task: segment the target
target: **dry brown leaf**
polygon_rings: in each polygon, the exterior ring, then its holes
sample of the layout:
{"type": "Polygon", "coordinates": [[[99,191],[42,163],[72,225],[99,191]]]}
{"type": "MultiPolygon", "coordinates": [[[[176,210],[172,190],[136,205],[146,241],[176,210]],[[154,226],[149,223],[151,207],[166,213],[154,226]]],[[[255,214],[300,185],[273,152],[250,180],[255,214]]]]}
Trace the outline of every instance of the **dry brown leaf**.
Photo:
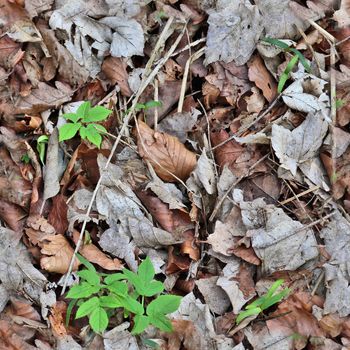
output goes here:
{"type": "Polygon", "coordinates": [[[265,66],[260,56],[255,56],[248,62],[249,70],[249,79],[255,83],[258,88],[262,90],[264,96],[270,103],[274,100],[277,95],[277,85],[274,79],[265,66]]]}
{"type": "MultiPolygon", "coordinates": [[[[91,244],[86,244],[82,245],[79,251],[82,256],[92,263],[98,264],[98,265],[107,270],[123,270],[123,265],[120,260],[116,258],[112,259],[104,253],[95,245],[90,243],[91,244]]],[[[73,239],[76,244],[79,238],[79,232],[76,230],[74,230],[73,235],[73,239]]]]}
{"type": "Polygon", "coordinates": [[[186,349],[197,350],[201,350],[200,334],[195,326],[192,321],[184,320],[173,320],[172,322],[173,328],[173,332],[166,334],[168,341],[168,350],[179,350],[182,348],[182,344],[186,349]]]}
{"type": "Polygon", "coordinates": [[[56,232],[54,227],[50,224],[47,221],[44,217],[37,215],[33,215],[29,217],[28,218],[26,223],[28,227],[24,230],[29,239],[34,245],[38,245],[41,246],[41,244],[47,235],[54,235],[56,232]]]}
{"type": "Polygon", "coordinates": [[[188,178],[190,174],[196,165],[196,155],[185,147],[177,138],[164,133],[160,133],[153,130],[145,123],[139,120],[137,133],[136,135],[139,154],[145,161],[149,160],[157,174],[163,181],[174,182],[178,180],[173,175],[184,181],[188,178]]]}
{"type": "Polygon", "coordinates": [[[29,96],[23,97],[16,101],[16,113],[30,113],[35,114],[46,110],[52,107],[58,107],[65,102],[70,101],[73,91],[66,85],[58,81],[56,83],[56,88],[42,82],[39,83],[37,88],[32,90],[31,94],[29,96]]]}
{"type": "Polygon", "coordinates": [[[55,229],[58,234],[60,234],[64,235],[64,234],[68,228],[67,212],[68,208],[66,201],[63,195],[59,194],[52,198],[52,207],[48,216],[48,221],[55,229]]]}
{"type": "Polygon", "coordinates": [[[9,228],[15,231],[21,232],[23,228],[24,222],[27,215],[27,214],[23,209],[16,205],[12,203],[10,203],[2,199],[0,199],[0,218],[7,224],[9,228]]]}
{"type": "Polygon", "coordinates": [[[59,338],[63,337],[67,335],[67,330],[65,326],[65,316],[67,308],[67,306],[65,302],[61,301],[57,301],[52,307],[50,311],[49,319],[52,330],[55,336],[59,338]]]}
{"type": "MultiPolygon", "coordinates": [[[[63,235],[57,234],[59,235],[48,235],[44,237],[45,241],[44,241],[42,245],[41,253],[48,256],[41,257],[40,264],[42,268],[50,272],[60,273],[63,274],[67,272],[71,260],[73,256],[74,251],[73,249],[67,240],[63,235]]],[[[75,261],[73,266],[73,270],[77,270],[80,263],[75,257],[75,261]]]]}
{"type": "Polygon", "coordinates": [[[107,57],[104,61],[102,65],[102,71],[106,76],[112,83],[113,85],[117,83],[120,88],[121,92],[124,96],[131,97],[132,92],[129,86],[128,79],[127,65],[124,59],[117,57],[107,57]]]}

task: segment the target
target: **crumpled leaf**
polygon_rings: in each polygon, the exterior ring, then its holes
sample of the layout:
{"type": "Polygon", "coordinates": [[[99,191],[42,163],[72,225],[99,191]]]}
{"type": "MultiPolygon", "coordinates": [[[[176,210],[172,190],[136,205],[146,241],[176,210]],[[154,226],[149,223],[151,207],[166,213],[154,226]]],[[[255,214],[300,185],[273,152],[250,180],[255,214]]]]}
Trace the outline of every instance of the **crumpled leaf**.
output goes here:
{"type": "Polygon", "coordinates": [[[51,9],[52,5],[54,2],[54,0],[31,0],[29,1],[25,1],[25,8],[29,14],[31,18],[38,16],[41,13],[51,9]]]}
{"type": "Polygon", "coordinates": [[[206,153],[207,152],[204,147],[202,153],[197,162],[197,164],[192,174],[196,181],[203,185],[204,188],[208,194],[214,194],[216,189],[216,185],[215,166],[214,162],[210,159],[208,157],[206,153]]]}
{"type": "Polygon", "coordinates": [[[236,280],[239,273],[240,267],[240,263],[238,259],[236,259],[226,265],[222,271],[223,275],[219,277],[216,284],[222,288],[226,293],[229,298],[234,313],[237,314],[240,312],[242,307],[251,299],[256,295],[255,291],[246,295],[243,292],[240,288],[240,283],[236,280]]]}
{"type": "Polygon", "coordinates": [[[333,313],[337,312],[342,317],[350,314],[350,301],[349,270],[350,238],[350,223],[337,211],[330,221],[322,230],[320,234],[325,241],[325,246],[326,250],[331,256],[330,260],[324,264],[325,276],[328,285],[324,309],[325,314],[333,313]]]}
{"type": "Polygon", "coordinates": [[[52,235],[54,235],[56,232],[53,226],[47,222],[47,221],[44,217],[37,215],[33,215],[35,216],[29,216],[26,222],[27,227],[28,226],[25,230],[25,232],[32,244],[37,245],[41,243],[44,240],[45,236],[52,235]]]}
{"type": "Polygon", "coordinates": [[[116,57],[129,57],[133,55],[143,55],[144,39],[142,26],[135,20],[128,18],[121,10],[127,8],[127,4],[118,3],[120,4],[111,3],[109,4],[104,1],[97,3],[93,0],[86,1],[80,0],[72,2],[68,1],[60,3],[58,8],[52,13],[49,23],[51,28],[64,30],[67,34],[67,39],[64,44],[76,61],[86,68],[93,78],[99,73],[103,58],[109,52],[116,57]],[[109,9],[116,13],[115,17],[109,15],[109,9]],[[86,35],[92,40],[92,43],[87,42],[86,35]],[[94,54],[93,49],[97,50],[97,54],[94,54]],[[74,36],[71,34],[74,27],[74,36]]]}
{"type": "Polygon", "coordinates": [[[187,206],[183,205],[184,197],[182,193],[174,184],[170,183],[164,183],[155,173],[151,168],[151,173],[153,180],[147,184],[146,189],[151,189],[153,193],[155,193],[160,200],[165,203],[169,205],[169,209],[181,209],[187,206]]]}
{"type": "MultiPolygon", "coordinates": [[[[71,246],[66,238],[62,234],[52,235],[45,236],[42,245],[41,253],[48,256],[41,257],[40,264],[42,268],[50,272],[60,273],[63,274],[67,272],[71,260],[73,256],[74,250],[71,246]]],[[[73,267],[73,271],[77,270],[80,263],[76,257],[73,267]]]]}
{"type": "Polygon", "coordinates": [[[255,48],[263,29],[260,22],[260,16],[257,6],[247,5],[244,0],[238,1],[231,1],[226,4],[222,4],[220,9],[220,1],[217,7],[217,11],[212,10],[208,11],[209,15],[208,21],[209,27],[207,38],[206,58],[205,63],[208,64],[217,61],[223,61],[227,63],[234,60],[237,65],[243,65],[248,61],[255,48]]]}
{"type": "Polygon", "coordinates": [[[167,133],[178,138],[182,143],[185,143],[188,137],[188,132],[190,132],[196,123],[198,118],[202,113],[198,110],[193,108],[190,112],[175,113],[168,116],[162,119],[158,126],[158,130],[162,132],[167,133]]]}
{"type": "Polygon", "coordinates": [[[65,102],[70,101],[73,91],[66,85],[58,81],[55,84],[56,88],[53,87],[43,82],[39,83],[37,88],[32,90],[30,95],[24,97],[20,97],[16,102],[16,113],[30,113],[34,114],[40,112],[42,112],[52,107],[58,107],[65,102]]]}
{"type": "Polygon", "coordinates": [[[211,311],[217,314],[222,315],[228,309],[230,305],[230,301],[227,295],[221,287],[217,285],[218,277],[214,276],[209,278],[198,279],[195,283],[199,290],[203,296],[206,303],[209,307],[211,311]]]}
{"type": "Polygon", "coordinates": [[[306,117],[305,121],[295,129],[291,131],[280,125],[274,124],[272,127],[272,135],[271,142],[276,154],[280,161],[282,167],[291,171],[293,175],[296,175],[298,165],[315,157],[318,153],[328,129],[328,123],[327,118],[323,112],[321,111],[315,113],[309,113],[306,117]]]}
{"type": "Polygon", "coordinates": [[[248,230],[247,236],[251,237],[252,246],[256,254],[262,261],[262,268],[268,274],[281,270],[295,270],[306,262],[317,257],[318,255],[317,243],[312,229],[303,229],[303,225],[298,221],[291,219],[283,210],[272,205],[267,205],[261,197],[251,202],[244,202],[242,191],[238,190],[234,190],[234,199],[239,205],[241,209],[243,222],[248,230]]]}
{"type": "Polygon", "coordinates": [[[157,174],[162,180],[170,182],[177,181],[172,174],[182,180],[186,180],[196,165],[196,155],[185,147],[177,138],[164,133],[155,132],[145,123],[139,120],[138,125],[138,130],[136,134],[139,154],[144,160],[148,160],[152,165],[157,174]]]}
{"type": "Polygon", "coordinates": [[[32,265],[28,252],[24,245],[20,241],[19,243],[20,238],[17,233],[8,229],[1,227],[0,230],[0,279],[2,283],[1,285],[9,292],[17,292],[21,290],[39,303],[41,293],[47,281],[44,275],[32,265]]]}
{"type": "Polygon", "coordinates": [[[124,322],[111,330],[107,332],[103,335],[104,341],[105,350],[138,350],[140,349],[137,343],[136,339],[127,329],[131,325],[127,322],[124,322]]]}
{"type": "Polygon", "coordinates": [[[286,105],[295,110],[307,113],[314,113],[320,111],[324,111],[326,116],[329,114],[329,109],[330,103],[329,97],[325,91],[324,93],[324,88],[327,83],[326,81],[309,74],[305,74],[303,71],[295,73],[293,76],[297,79],[283,91],[282,98],[286,105]]]}
{"type": "MultiPolygon", "coordinates": [[[[112,270],[110,271],[118,270],[123,270],[123,265],[120,260],[116,259],[112,259],[101,251],[96,245],[90,243],[88,244],[83,244],[79,249],[79,253],[84,257],[90,262],[98,265],[107,270],[112,270]]],[[[73,239],[76,245],[79,238],[80,233],[76,230],[74,230],[73,235],[73,239]]]]}

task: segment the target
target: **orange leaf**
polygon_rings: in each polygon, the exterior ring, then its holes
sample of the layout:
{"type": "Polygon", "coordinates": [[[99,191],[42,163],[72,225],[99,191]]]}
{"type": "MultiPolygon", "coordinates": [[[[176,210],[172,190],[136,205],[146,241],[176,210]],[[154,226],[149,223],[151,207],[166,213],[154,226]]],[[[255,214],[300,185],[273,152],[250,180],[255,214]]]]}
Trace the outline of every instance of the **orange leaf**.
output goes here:
{"type": "Polygon", "coordinates": [[[162,180],[175,183],[176,179],[173,175],[182,180],[186,180],[196,165],[196,155],[185,147],[177,138],[165,133],[156,132],[149,127],[146,123],[140,121],[138,122],[137,139],[138,151],[140,155],[145,161],[148,160],[152,165],[157,174],[162,180]]]}
{"type": "MultiPolygon", "coordinates": [[[[93,244],[83,244],[79,250],[79,253],[89,261],[98,265],[107,270],[123,270],[123,265],[118,258],[112,259],[104,253],[96,246],[93,244]]],[[[79,238],[79,232],[76,230],[74,230],[73,235],[73,239],[76,244],[79,238]]]]}

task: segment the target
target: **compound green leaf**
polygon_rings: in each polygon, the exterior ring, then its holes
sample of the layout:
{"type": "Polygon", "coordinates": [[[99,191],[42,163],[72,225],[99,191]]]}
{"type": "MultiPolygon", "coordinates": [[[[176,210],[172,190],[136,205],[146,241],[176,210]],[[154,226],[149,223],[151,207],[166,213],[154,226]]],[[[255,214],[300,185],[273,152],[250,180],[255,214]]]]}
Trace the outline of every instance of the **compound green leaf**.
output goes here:
{"type": "Polygon", "coordinates": [[[99,285],[100,281],[100,278],[98,274],[97,273],[90,270],[82,270],[77,272],[77,275],[88,282],[91,285],[99,285]]]}
{"type": "Polygon", "coordinates": [[[101,307],[97,307],[90,315],[89,319],[89,323],[92,329],[97,333],[99,333],[105,331],[108,325],[109,320],[108,317],[107,312],[101,307]]]}
{"type": "Polygon", "coordinates": [[[134,326],[131,332],[133,335],[142,333],[147,327],[149,324],[149,317],[148,317],[144,315],[136,315],[134,318],[134,326]]]}
{"type": "Polygon", "coordinates": [[[155,326],[159,329],[166,332],[172,332],[173,330],[173,328],[170,320],[163,314],[153,314],[149,316],[149,322],[155,326]]]}
{"type": "Polygon", "coordinates": [[[95,286],[90,284],[86,282],[83,282],[78,285],[75,285],[71,287],[66,297],[72,299],[77,299],[86,298],[96,293],[100,290],[100,286],[95,286]]]}
{"type": "Polygon", "coordinates": [[[90,299],[89,299],[79,306],[78,310],[77,310],[75,318],[77,319],[88,315],[92,313],[100,304],[99,299],[98,297],[94,297],[90,299]]]}
{"type": "Polygon", "coordinates": [[[153,282],[146,283],[144,287],[144,294],[142,294],[149,297],[160,293],[164,291],[164,286],[162,282],[158,281],[151,281],[153,282]]]}
{"type": "Polygon", "coordinates": [[[95,106],[89,110],[86,116],[84,116],[83,122],[87,123],[92,122],[102,121],[106,119],[112,112],[112,111],[104,107],[100,106],[95,106]]]}
{"type": "Polygon", "coordinates": [[[74,137],[82,125],[81,123],[67,123],[65,124],[59,128],[59,142],[71,139],[74,137]]]}
{"type": "Polygon", "coordinates": [[[117,297],[112,295],[107,295],[109,296],[101,296],[100,299],[100,306],[102,307],[111,308],[115,308],[122,307],[122,305],[120,301],[117,297]]]}
{"type": "Polygon", "coordinates": [[[84,119],[88,114],[88,113],[91,108],[91,102],[89,101],[85,101],[79,106],[76,112],[76,116],[77,115],[79,119],[84,119]]]}
{"type": "Polygon", "coordinates": [[[137,275],[146,283],[152,281],[155,275],[155,271],[152,263],[149,257],[147,256],[145,260],[139,265],[137,275]]]}
{"type": "Polygon", "coordinates": [[[95,145],[96,145],[99,149],[102,142],[102,137],[99,133],[94,127],[94,126],[90,124],[86,127],[86,131],[85,133],[86,137],[91,143],[95,145]]]}
{"type": "Polygon", "coordinates": [[[147,315],[160,314],[168,314],[173,312],[177,310],[180,304],[182,298],[180,296],[172,295],[162,295],[160,296],[159,296],[154,300],[147,306],[147,315]]]}
{"type": "Polygon", "coordinates": [[[74,123],[78,122],[79,118],[80,119],[78,115],[75,113],[68,113],[64,114],[61,116],[68,120],[72,121],[74,123]]]}

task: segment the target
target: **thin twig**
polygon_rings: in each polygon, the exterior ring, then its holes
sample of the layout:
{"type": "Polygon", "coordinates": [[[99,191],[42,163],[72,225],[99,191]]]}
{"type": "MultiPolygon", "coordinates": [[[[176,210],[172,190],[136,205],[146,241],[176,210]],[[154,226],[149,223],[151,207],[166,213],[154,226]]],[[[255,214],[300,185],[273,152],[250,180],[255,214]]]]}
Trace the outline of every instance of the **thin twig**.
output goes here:
{"type": "MultiPolygon", "coordinates": [[[[154,82],[154,100],[157,101],[158,101],[159,97],[158,80],[159,79],[155,79],[154,82]]],[[[158,118],[159,114],[158,111],[158,107],[156,106],[154,110],[154,130],[157,131],[158,123],[158,118]]]]}

